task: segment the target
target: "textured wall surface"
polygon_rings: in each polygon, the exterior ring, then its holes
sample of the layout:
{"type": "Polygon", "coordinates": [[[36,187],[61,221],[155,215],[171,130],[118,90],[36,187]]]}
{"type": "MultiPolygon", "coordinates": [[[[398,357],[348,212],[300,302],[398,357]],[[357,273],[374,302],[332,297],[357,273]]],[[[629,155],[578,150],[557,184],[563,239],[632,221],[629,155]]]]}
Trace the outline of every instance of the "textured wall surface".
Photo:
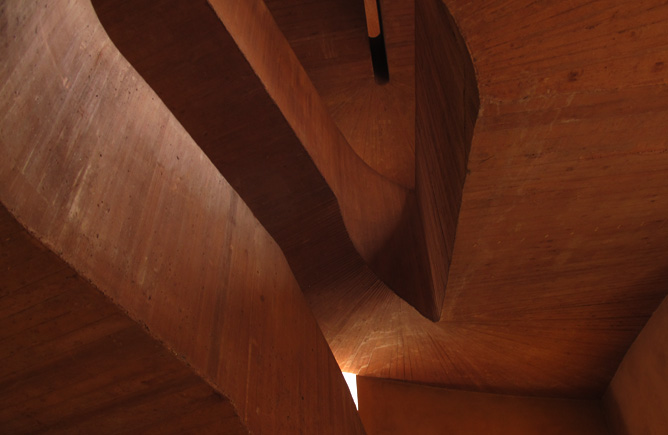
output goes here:
{"type": "Polygon", "coordinates": [[[574,400],[539,398],[501,395],[452,390],[378,379],[358,377],[358,394],[360,415],[369,435],[400,435],[407,434],[435,435],[439,434],[458,435],[484,434],[491,435],[602,435],[608,433],[600,401],[594,400],[574,400]]]}
{"type": "Polygon", "coordinates": [[[184,361],[198,377],[227,399],[250,433],[364,433],[339,368],[280,249],[167,108],[111,43],[88,0],[62,1],[5,1],[0,8],[0,147],[0,201],[21,224],[120,307],[172,353],[184,361]]]}
{"type": "Polygon", "coordinates": [[[143,326],[132,319],[52,252],[37,241],[0,205],[0,372],[0,433],[13,435],[42,433],[57,434],[90,434],[107,435],[123,433],[157,434],[214,433],[221,435],[249,434],[230,401],[209,385],[175,354],[151,337],[143,326]]]}
{"type": "Polygon", "coordinates": [[[665,434],[668,430],[668,299],[666,299],[652,316],[627,353],[612,381],[604,399],[612,431],[616,434],[665,434]]]}

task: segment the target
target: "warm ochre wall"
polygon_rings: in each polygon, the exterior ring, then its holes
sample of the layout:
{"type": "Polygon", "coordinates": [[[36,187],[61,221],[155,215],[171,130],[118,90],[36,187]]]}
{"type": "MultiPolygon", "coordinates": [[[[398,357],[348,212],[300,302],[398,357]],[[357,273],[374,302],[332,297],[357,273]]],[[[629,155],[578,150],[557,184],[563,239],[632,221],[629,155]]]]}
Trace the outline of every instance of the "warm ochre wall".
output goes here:
{"type": "Polygon", "coordinates": [[[630,434],[647,435],[668,433],[668,299],[665,299],[655,312],[630,348],[619,367],[604,398],[604,402],[612,432],[616,434],[630,434]]]}
{"type": "Polygon", "coordinates": [[[506,434],[511,435],[533,434],[550,435],[595,435],[608,433],[600,400],[574,400],[520,397],[452,390],[378,379],[358,377],[358,394],[360,415],[368,435],[430,434],[467,435],[475,434],[496,435],[506,434]]]}

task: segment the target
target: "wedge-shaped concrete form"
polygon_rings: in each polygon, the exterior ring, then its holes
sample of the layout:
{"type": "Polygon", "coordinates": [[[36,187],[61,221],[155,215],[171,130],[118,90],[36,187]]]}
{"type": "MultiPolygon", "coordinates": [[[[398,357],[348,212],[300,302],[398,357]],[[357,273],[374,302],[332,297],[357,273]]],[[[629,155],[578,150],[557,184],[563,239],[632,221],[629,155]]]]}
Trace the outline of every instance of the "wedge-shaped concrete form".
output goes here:
{"type": "Polygon", "coordinates": [[[232,403],[204,380],[176,354],[152,337],[140,323],[136,322],[53,253],[36,241],[3,207],[0,212],[0,353],[2,360],[0,367],[0,427],[3,433],[19,434],[28,433],[132,433],[155,434],[211,433],[235,435],[248,433],[232,403]]]}

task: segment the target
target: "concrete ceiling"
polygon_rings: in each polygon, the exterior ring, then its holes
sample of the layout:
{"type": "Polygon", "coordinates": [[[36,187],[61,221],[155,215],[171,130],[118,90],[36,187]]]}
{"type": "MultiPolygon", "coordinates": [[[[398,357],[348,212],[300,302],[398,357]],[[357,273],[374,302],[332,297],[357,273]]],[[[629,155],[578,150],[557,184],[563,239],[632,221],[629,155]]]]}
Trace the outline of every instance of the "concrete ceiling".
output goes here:
{"type": "Polygon", "coordinates": [[[601,1],[537,2],[528,0],[466,1],[427,1],[416,9],[412,3],[381,1],[390,67],[390,83],[380,86],[372,80],[362,1],[249,1],[238,7],[224,0],[197,3],[173,1],[149,10],[150,2],[92,0],[101,22],[118,48],[147,81],[280,246],[342,370],[361,374],[472,390],[558,397],[600,397],[633,339],[668,291],[668,72],[667,5],[661,1],[601,1]],[[464,166],[446,160],[436,176],[420,163],[419,115],[434,112],[436,129],[457,138],[448,141],[434,135],[431,147],[447,149],[454,142],[466,144],[464,166]],[[429,220],[437,206],[424,206],[424,183],[439,183],[459,170],[466,182],[436,200],[455,215],[429,220]],[[451,61],[456,82],[431,83],[427,80],[451,61]],[[458,53],[458,41],[463,41],[471,58],[435,56],[436,64],[421,60],[436,53],[458,53]],[[430,95],[453,95],[454,110],[428,99],[430,95]],[[433,242],[430,231],[445,224],[443,244],[433,242]],[[407,228],[422,244],[395,235],[407,228]]]}
{"type": "MultiPolygon", "coordinates": [[[[423,82],[420,68],[430,68],[415,57],[415,28],[432,27],[410,2],[381,2],[391,75],[387,86],[373,82],[361,1],[292,2],[268,0],[266,6],[300,62],[285,68],[253,59],[258,43],[245,42],[246,29],[274,28],[240,14],[232,24],[224,22],[225,7],[212,3],[251,66],[239,59],[240,71],[223,73],[246,77],[254,84],[229,85],[225,95],[202,83],[200,96],[178,88],[160,63],[166,56],[132,38],[129,14],[101,0],[93,2],[112,39],[154,88],[258,216],[283,249],[342,368],[356,373],[476,390],[556,396],[597,397],[604,391],[625,351],[668,290],[668,187],[664,173],[668,165],[668,69],[668,43],[662,30],[668,11],[663,2],[597,2],[539,3],[527,1],[445,2],[457,26],[450,25],[443,5],[435,4],[444,28],[460,34],[470,51],[480,104],[471,140],[452,259],[431,257],[432,267],[450,269],[439,322],[428,321],[392,293],[381,270],[356,254],[357,243],[346,215],[345,195],[327,171],[339,154],[320,159],[304,133],[334,121],[348,144],[371,169],[412,193],[416,188],[415,138],[416,112],[416,90],[423,82]],[[286,107],[306,95],[291,83],[293,71],[303,67],[327,110],[308,108],[297,120],[286,107]],[[270,92],[262,107],[250,101],[249,91],[260,98],[264,87],[270,92]],[[272,90],[284,81],[293,87],[293,98],[272,90]],[[203,138],[217,122],[220,126],[216,141],[203,138]],[[245,128],[249,118],[264,125],[245,128]],[[222,102],[229,105],[224,113],[214,107],[222,102]],[[248,155],[236,154],[235,140],[248,155]]],[[[413,247],[387,245],[396,257],[410,262],[413,247]]],[[[439,39],[417,41],[435,52],[448,52],[439,39]]],[[[352,187],[361,191],[372,188],[359,182],[352,187]]]]}

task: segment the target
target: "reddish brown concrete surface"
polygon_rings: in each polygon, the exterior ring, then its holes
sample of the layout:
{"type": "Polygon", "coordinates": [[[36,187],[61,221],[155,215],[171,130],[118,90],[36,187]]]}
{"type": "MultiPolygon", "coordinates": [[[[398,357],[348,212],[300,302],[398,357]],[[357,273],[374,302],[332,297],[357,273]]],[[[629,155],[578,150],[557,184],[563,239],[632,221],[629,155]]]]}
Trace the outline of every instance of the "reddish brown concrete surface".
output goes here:
{"type": "Polygon", "coordinates": [[[259,434],[328,432],[334,434],[364,432],[339,368],[278,246],[156,95],[121,56],[103,30],[89,1],[5,1],[0,9],[1,30],[0,99],[0,200],[14,217],[50,249],[142,325],[172,353],[189,365],[194,373],[229,400],[247,431],[259,434]]]}
{"type": "Polygon", "coordinates": [[[357,377],[359,409],[360,415],[369,435],[438,435],[442,434],[457,435],[487,434],[492,435],[608,435],[608,431],[600,400],[571,400],[501,395],[445,389],[373,378],[357,377]]]}
{"type": "Polygon", "coordinates": [[[142,325],[136,322],[53,253],[35,239],[0,205],[0,433],[16,435],[42,433],[64,434],[83,433],[110,434],[127,433],[160,434],[209,433],[232,435],[248,434],[232,403],[203,380],[175,354],[153,338],[142,325]]]}
{"type": "Polygon", "coordinates": [[[611,429],[617,435],[649,434],[654,435],[665,434],[668,430],[668,299],[666,299],[654,313],[629,349],[612,380],[604,398],[611,429]]]}
{"type": "MultiPolygon", "coordinates": [[[[294,0],[284,10],[282,1],[215,2],[230,9],[220,15],[249,61],[244,70],[204,69],[204,73],[230,83],[241,70],[252,86],[232,89],[234,101],[249,102],[244,113],[226,104],[203,115],[225,120],[220,143],[240,150],[257,141],[248,160],[259,164],[220,175],[215,168],[235,168],[227,151],[212,152],[201,139],[214,130],[188,134],[119,54],[97,22],[87,1],[25,2],[11,0],[0,6],[0,199],[41,241],[128,310],[132,319],[145,321],[152,334],[186,357],[215,388],[224,389],[241,418],[267,429],[324,426],[305,417],[320,407],[318,395],[327,390],[335,395],[322,419],[348,423],[360,430],[326,345],[346,371],[468,390],[544,397],[601,398],[626,351],[668,291],[668,122],[668,40],[665,36],[668,7],[663,0],[538,2],[531,0],[443,1],[469,52],[479,91],[480,109],[473,133],[444,302],[438,323],[427,320],[389,288],[366,263],[356,250],[368,242],[374,248],[403,217],[403,194],[410,190],[413,163],[380,162],[374,126],[351,127],[345,123],[364,118],[333,107],[357,107],[356,98],[372,80],[346,76],[345,60],[351,60],[351,71],[363,72],[360,47],[342,47],[335,42],[365,39],[360,2],[294,0]],[[303,374],[279,380],[278,366],[318,367],[303,374]],[[323,342],[299,294],[300,286],[328,342],[323,342]],[[297,163],[268,174],[267,168],[287,162],[277,150],[286,151],[297,163]],[[349,142],[374,135],[367,150],[349,142]],[[216,343],[233,340],[234,359],[216,343]],[[396,195],[381,196],[386,181],[393,183],[396,195]],[[310,23],[305,29],[294,29],[300,19],[291,9],[310,23]],[[320,7],[346,9],[337,15],[321,11],[320,7]],[[331,18],[329,28],[310,20],[331,18]],[[311,334],[286,334],[288,326],[311,334]],[[352,19],[339,33],[335,23],[352,19]],[[316,354],[294,352],[300,345],[316,354]]],[[[404,5],[386,8],[388,38],[404,51],[415,37],[408,24],[430,10],[404,5]]],[[[363,117],[404,126],[413,118],[392,108],[363,117]]],[[[413,91],[389,86],[378,92],[386,102],[396,95],[420,104],[413,91]]],[[[207,58],[199,42],[191,45],[182,67],[207,58]]],[[[208,82],[191,80],[196,97],[209,96],[208,82]]],[[[462,88],[441,89],[457,101],[462,88]]],[[[428,265],[444,272],[446,257],[428,265]]],[[[423,78],[435,71],[402,71],[423,78]]],[[[409,161],[406,149],[391,155],[409,161]]],[[[402,84],[417,83],[405,74],[402,84]]],[[[401,147],[401,137],[387,149],[401,147]]]]}
{"type": "MultiPolygon", "coordinates": [[[[214,2],[227,29],[263,83],[235,91],[231,101],[243,101],[266,90],[284,117],[280,126],[253,125],[253,110],[241,104],[246,115],[222,132],[201,126],[191,130],[205,150],[281,246],[341,367],[364,375],[408,380],[450,387],[516,394],[597,398],[603,394],[626,350],[666,292],[668,194],[663,175],[668,167],[666,69],[662,67],[668,48],[659,23],[668,16],[668,6],[658,1],[614,5],[598,2],[536,4],[530,1],[448,2],[451,32],[434,31],[439,22],[424,20],[419,40],[437,44],[415,51],[423,57],[415,79],[429,80],[433,89],[417,86],[423,96],[452,95],[451,101],[464,101],[471,96],[463,82],[433,79],[444,76],[427,55],[446,52],[436,46],[457,28],[471,56],[479,90],[480,110],[473,134],[441,320],[430,323],[392,293],[390,286],[357,255],[350,239],[382,240],[403,219],[414,220],[410,213],[398,214],[394,195],[383,196],[377,179],[371,180],[368,168],[343,177],[346,169],[362,167],[332,120],[327,101],[314,93],[347,95],[344,59],[356,65],[360,51],[326,44],[327,39],[351,41],[357,28],[364,36],[361,5],[340,1],[329,25],[309,24],[304,34],[293,28],[299,18],[325,21],[331,2],[295,2],[289,7],[277,1],[240,3],[221,0],[214,2]],[[271,137],[271,141],[224,151],[227,137],[271,137]],[[328,55],[332,55],[332,73],[338,80],[324,80],[328,55]],[[352,17],[354,23],[335,31],[342,17],[352,17]],[[349,211],[367,222],[356,225],[349,211]],[[237,160],[239,149],[251,153],[237,160]],[[285,120],[295,134],[286,134],[285,120]]],[[[394,272],[427,262],[399,238],[378,252],[400,261],[394,272]]],[[[200,121],[221,112],[206,109],[194,116],[195,103],[210,95],[200,80],[192,99],[170,84],[165,95],[194,102],[177,114],[200,121]]],[[[388,14],[388,29],[443,9],[440,4],[423,3],[420,8],[388,14]]],[[[461,130],[437,129],[439,134],[464,137],[473,122],[462,103],[453,114],[461,130]]],[[[443,249],[428,266],[444,275],[449,249],[443,249]]],[[[430,106],[444,103],[441,99],[418,98],[422,113],[431,115],[430,106]]],[[[470,73],[459,64],[451,76],[470,80],[470,73]]],[[[233,80],[209,73],[217,68],[203,68],[203,79],[233,80]]],[[[139,57],[148,67],[165,52],[139,57]]],[[[421,211],[447,220],[452,219],[434,208],[421,211]]],[[[209,60],[196,45],[193,61],[209,60]]],[[[362,81],[354,76],[363,69],[350,66],[350,81],[362,81]]],[[[187,57],[168,72],[186,70],[187,57]]],[[[156,83],[167,79],[157,67],[156,83]]],[[[453,154],[460,161],[465,149],[453,154]]]]}

